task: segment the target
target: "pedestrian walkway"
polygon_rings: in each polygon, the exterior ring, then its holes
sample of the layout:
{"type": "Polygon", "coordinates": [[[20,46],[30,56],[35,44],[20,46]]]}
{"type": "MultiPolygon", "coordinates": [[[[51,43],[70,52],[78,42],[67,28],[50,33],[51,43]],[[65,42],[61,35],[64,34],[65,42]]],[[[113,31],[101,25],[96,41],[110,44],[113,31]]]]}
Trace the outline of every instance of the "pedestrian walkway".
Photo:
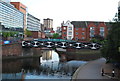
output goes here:
{"type": "MultiPolygon", "coordinates": [[[[88,80],[93,79],[99,80],[98,79],[103,79],[109,81],[106,79],[111,79],[105,76],[102,76],[101,73],[101,69],[104,64],[105,64],[106,60],[104,58],[100,58],[100,59],[92,61],[91,61],[88,63],[77,69],[77,70],[73,76],[72,79],[74,81],[75,80],[76,81],[76,79],[90,79],[88,80]]],[[[101,80],[101,81],[102,81],[103,80],[101,80]]]]}

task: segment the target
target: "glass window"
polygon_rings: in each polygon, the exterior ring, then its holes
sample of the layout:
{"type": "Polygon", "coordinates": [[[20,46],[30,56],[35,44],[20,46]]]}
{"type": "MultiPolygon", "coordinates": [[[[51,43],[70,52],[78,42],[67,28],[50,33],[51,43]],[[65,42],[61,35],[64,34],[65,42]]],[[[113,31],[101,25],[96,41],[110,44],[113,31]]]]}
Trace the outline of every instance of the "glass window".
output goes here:
{"type": "Polygon", "coordinates": [[[104,37],[104,27],[100,27],[100,35],[104,37]]]}
{"type": "Polygon", "coordinates": [[[100,27],[100,31],[104,31],[104,27],[100,27]]]}
{"type": "Polygon", "coordinates": [[[85,35],[85,32],[82,32],[82,35],[85,35]]]}
{"type": "Polygon", "coordinates": [[[78,28],[75,29],[78,30],[78,28]]]}
{"type": "Polygon", "coordinates": [[[68,36],[68,39],[71,39],[71,36],[68,36]]]}
{"type": "Polygon", "coordinates": [[[66,30],[66,27],[62,28],[65,30],[66,30]]]}
{"type": "Polygon", "coordinates": [[[82,30],[85,30],[85,28],[82,28],[82,30]]]}
{"type": "Polygon", "coordinates": [[[76,40],[78,40],[78,37],[76,37],[76,40]]]}
{"type": "Polygon", "coordinates": [[[78,35],[78,32],[76,32],[76,35],[78,35]]]}
{"type": "Polygon", "coordinates": [[[63,38],[66,39],[66,37],[63,38]]]}
{"type": "Polygon", "coordinates": [[[68,32],[69,35],[72,35],[72,32],[68,32]]]}
{"type": "Polygon", "coordinates": [[[82,37],[82,39],[85,39],[85,37],[82,37]]]}
{"type": "Polygon", "coordinates": [[[100,32],[100,36],[104,37],[104,32],[100,32]]]}
{"type": "Polygon", "coordinates": [[[72,30],[72,27],[69,27],[69,30],[72,30]]]}
{"type": "Polygon", "coordinates": [[[63,33],[66,34],[66,32],[63,33]]]}
{"type": "Polygon", "coordinates": [[[95,27],[90,27],[90,37],[94,37],[95,31],[95,29],[94,31],[95,27]]]}

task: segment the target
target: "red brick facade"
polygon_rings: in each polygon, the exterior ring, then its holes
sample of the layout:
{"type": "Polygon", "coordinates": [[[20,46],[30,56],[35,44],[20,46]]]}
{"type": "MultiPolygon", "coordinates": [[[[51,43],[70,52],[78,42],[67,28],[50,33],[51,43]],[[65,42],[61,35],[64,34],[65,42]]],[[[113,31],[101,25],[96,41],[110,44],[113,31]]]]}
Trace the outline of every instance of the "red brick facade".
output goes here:
{"type": "Polygon", "coordinates": [[[63,26],[62,29],[62,39],[66,39],[67,33],[67,26],[63,26]]]}
{"type": "MultiPolygon", "coordinates": [[[[91,32],[95,32],[92,34],[97,35],[101,35],[102,37],[102,34],[105,39],[108,33],[108,27],[110,27],[109,22],[99,22],[85,21],[78,21],[80,22],[76,21],[73,22],[75,23],[72,23],[74,27],[74,36],[73,40],[80,41],[89,41],[92,37],[91,36],[93,35],[89,35],[93,33],[91,32]],[[75,22],[76,22],[78,23],[76,24],[75,22]],[[92,31],[90,30],[93,29],[92,31]]],[[[62,39],[66,39],[64,38],[67,37],[67,26],[63,26],[62,27],[62,39]],[[64,28],[66,27],[66,30],[64,28]],[[66,32],[66,35],[65,33],[66,32]]]]}
{"type": "Polygon", "coordinates": [[[36,31],[32,31],[32,38],[45,38],[45,33],[36,31]]]}

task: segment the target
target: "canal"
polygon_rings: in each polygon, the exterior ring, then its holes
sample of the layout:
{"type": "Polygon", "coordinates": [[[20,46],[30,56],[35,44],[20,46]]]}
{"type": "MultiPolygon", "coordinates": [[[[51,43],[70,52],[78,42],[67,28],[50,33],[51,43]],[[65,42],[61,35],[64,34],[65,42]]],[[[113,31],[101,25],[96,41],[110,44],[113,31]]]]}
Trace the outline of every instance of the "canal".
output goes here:
{"type": "MultiPolygon", "coordinates": [[[[70,81],[71,78],[74,73],[77,69],[79,67],[85,64],[86,63],[87,63],[86,61],[82,61],[78,59],[73,58],[75,59],[73,60],[67,59],[67,54],[59,54],[53,50],[41,50],[43,51],[37,54],[40,54],[41,56],[33,58],[16,59],[4,60],[2,62],[2,78],[5,79],[66,79],[70,81]]],[[[23,56],[27,54],[22,54],[23,56]]],[[[33,52],[36,53],[32,55],[34,55],[37,53],[33,52]]]]}

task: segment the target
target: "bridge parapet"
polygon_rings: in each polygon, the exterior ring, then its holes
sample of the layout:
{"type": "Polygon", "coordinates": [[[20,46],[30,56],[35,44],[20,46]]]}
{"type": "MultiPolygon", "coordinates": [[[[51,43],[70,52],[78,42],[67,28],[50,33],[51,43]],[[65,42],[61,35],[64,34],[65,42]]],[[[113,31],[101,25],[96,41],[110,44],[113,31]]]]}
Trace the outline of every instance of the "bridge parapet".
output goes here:
{"type": "Polygon", "coordinates": [[[62,40],[64,41],[60,40],[61,41],[57,40],[34,40],[30,41],[22,41],[22,47],[34,47],[38,48],[42,47],[53,48],[58,48],[56,47],[61,48],[70,48],[83,49],[94,49],[92,50],[96,49],[99,49],[102,45],[98,43],[86,42],[80,42],[70,41],[62,40]]]}

